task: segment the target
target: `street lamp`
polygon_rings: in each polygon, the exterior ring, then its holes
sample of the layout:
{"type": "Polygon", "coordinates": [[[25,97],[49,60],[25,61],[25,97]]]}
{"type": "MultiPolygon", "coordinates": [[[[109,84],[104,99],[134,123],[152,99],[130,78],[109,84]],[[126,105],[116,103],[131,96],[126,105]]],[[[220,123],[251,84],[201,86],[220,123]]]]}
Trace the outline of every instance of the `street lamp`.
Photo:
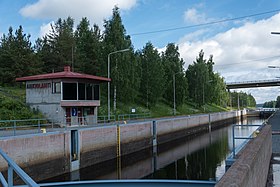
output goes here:
{"type": "MultiPolygon", "coordinates": [[[[107,57],[108,63],[108,80],[110,77],[110,56],[113,54],[124,52],[131,50],[128,48],[126,49],[124,49],[112,52],[108,54],[108,59],[107,57]]],[[[108,121],[110,121],[110,82],[108,82],[108,121]]]]}
{"type": "Polygon", "coordinates": [[[175,117],[176,113],[176,96],[175,81],[175,75],[180,73],[182,72],[176,72],[178,73],[174,73],[173,76],[173,114],[175,117]]]}

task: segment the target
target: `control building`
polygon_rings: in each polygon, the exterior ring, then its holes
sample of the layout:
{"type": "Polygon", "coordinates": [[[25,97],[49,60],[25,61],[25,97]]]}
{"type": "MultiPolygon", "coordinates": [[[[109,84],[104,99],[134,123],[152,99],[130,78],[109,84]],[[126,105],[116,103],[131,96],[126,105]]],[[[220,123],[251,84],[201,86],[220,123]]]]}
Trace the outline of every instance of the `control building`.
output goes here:
{"type": "Polygon", "coordinates": [[[26,82],[26,103],[32,108],[41,111],[49,120],[61,125],[62,126],[66,125],[68,126],[93,124],[97,123],[97,112],[100,105],[100,83],[105,83],[112,80],[108,78],[73,72],[71,71],[70,66],[65,66],[63,72],[59,72],[18,78],[15,80],[18,82],[26,82]]]}

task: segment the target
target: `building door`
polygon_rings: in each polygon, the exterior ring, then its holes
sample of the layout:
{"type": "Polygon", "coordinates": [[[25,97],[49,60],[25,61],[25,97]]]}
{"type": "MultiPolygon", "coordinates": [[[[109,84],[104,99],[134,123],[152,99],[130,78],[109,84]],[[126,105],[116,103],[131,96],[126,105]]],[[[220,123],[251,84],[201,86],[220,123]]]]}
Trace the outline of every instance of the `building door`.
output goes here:
{"type": "Polygon", "coordinates": [[[83,109],[84,108],[80,107],[78,109],[78,122],[80,125],[84,124],[83,117],[83,109]]]}
{"type": "Polygon", "coordinates": [[[71,126],[71,111],[70,107],[67,107],[66,110],[66,125],[71,126]]]}

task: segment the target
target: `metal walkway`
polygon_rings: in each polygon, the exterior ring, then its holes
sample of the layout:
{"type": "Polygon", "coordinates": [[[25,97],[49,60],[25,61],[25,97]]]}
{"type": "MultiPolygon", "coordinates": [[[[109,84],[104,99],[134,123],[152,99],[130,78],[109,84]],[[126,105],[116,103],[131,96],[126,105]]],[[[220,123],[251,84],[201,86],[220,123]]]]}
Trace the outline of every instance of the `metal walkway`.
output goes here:
{"type": "Polygon", "coordinates": [[[247,88],[258,87],[267,87],[276,86],[280,86],[280,79],[272,79],[270,80],[262,80],[252,81],[236,82],[226,83],[226,88],[229,89],[247,88]]]}

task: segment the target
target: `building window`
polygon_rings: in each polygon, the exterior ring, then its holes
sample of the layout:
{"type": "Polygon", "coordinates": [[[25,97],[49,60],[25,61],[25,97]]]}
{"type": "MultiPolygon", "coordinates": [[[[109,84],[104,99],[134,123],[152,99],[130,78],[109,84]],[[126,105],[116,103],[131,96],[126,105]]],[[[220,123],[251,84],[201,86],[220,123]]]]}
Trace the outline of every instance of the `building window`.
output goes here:
{"type": "Polygon", "coordinates": [[[63,100],[77,100],[77,83],[63,83],[63,100]]]}
{"type": "Polygon", "coordinates": [[[100,95],[99,92],[100,92],[99,85],[97,85],[86,83],[63,83],[63,100],[99,100],[100,95]]]}
{"type": "Polygon", "coordinates": [[[99,100],[99,94],[100,96],[99,92],[100,94],[99,89],[99,85],[94,85],[94,100],[99,100]]]}
{"type": "Polygon", "coordinates": [[[86,98],[86,89],[85,91],[86,88],[84,83],[78,83],[78,100],[85,100],[86,98]]]}
{"type": "Polygon", "coordinates": [[[55,82],[51,85],[53,85],[52,90],[53,93],[61,93],[61,83],[59,82],[55,82]]]}
{"type": "Polygon", "coordinates": [[[93,100],[93,85],[91,84],[87,84],[86,87],[86,100],[93,100]]]}

